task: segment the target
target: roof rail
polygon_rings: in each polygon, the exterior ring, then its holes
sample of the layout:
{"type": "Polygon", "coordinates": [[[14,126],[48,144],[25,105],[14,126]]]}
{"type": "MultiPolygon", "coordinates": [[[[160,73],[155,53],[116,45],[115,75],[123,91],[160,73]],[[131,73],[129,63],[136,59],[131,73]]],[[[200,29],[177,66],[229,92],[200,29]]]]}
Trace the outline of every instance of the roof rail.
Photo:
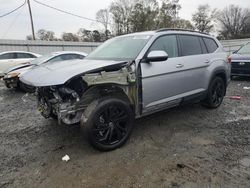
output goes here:
{"type": "Polygon", "coordinates": [[[205,33],[197,31],[186,29],[172,28],[163,28],[156,31],[158,34],[158,32],[171,31],[185,31],[198,33],[208,35],[210,34],[206,33],[205,33]]]}

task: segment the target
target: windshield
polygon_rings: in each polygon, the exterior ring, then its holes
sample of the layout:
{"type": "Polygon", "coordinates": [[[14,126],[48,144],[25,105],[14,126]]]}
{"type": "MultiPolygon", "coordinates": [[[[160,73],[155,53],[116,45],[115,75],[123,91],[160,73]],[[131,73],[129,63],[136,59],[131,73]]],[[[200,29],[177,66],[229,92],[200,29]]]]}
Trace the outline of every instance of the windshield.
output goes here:
{"type": "Polygon", "coordinates": [[[250,54],[250,43],[248,43],[248,44],[239,49],[240,50],[236,53],[241,54],[250,54]]]}
{"type": "Polygon", "coordinates": [[[39,65],[47,61],[55,56],[55,54],[54,53],[50,53],[45,55],[44,55],[37,58],[31,61],[31,64],[35,65],[39,65]]]}
{"type": "Polygon", "coordinates": [[[132,36],[126,36],[114,38],[110,40],[109,40],[100,46],[90,54],[88,55],[86,59],[103,60],[133,60],[138,56],[140,52],[149,40],[152,37],[149,35],[136,35],[132,36]]]}

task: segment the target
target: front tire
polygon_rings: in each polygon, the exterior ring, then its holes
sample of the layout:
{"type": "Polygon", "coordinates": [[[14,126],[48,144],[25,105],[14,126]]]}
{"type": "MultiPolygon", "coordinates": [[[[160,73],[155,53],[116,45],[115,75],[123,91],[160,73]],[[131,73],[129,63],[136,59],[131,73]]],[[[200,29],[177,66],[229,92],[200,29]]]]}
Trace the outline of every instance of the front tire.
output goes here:
{"type": "Polygon", "coordinates": [[[118,148],[125,144],[132,132],[134,121],[134,114],[129,104],[122,100],[117,98],[106,97],[106,98],[99,99],[94,101],[87,107],[82,116],[81,121],[81,126],[86,134],[88,140],[91,145],[97,149],[101,151],[110,151],[118,148]]]}
{"type": "Polygon", "coordinates": [[[204,106],[209,108],[214,109],[219,107],[223,101],[225,95],[226,89],[225,83],[221,77],[215,77],[211,82],[209,86],[209,87],[208,91],[207,96],[203,103],[204,106]]]}

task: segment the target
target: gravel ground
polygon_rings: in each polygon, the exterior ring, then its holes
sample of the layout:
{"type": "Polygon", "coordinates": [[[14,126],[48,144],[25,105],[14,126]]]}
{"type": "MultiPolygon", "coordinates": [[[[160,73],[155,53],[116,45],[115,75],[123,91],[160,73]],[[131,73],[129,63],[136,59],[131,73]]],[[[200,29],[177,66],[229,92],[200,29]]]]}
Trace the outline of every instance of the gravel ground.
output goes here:
{"type": "Polygon", "coordinates": [[[43,119],[36,109],[36,101],[34,96],[28,96],[21,92],[7,89],[0,82],[0,187],[116,187],[190,187],[194,188],[211,187],[250,187],[250,90],[244,90],[245,85],[250,87],[250,79],[238,79],[231,82],[225,99],[221,107],[215,110],[209,110],[197,104],[180,107],[155,114],[137,121],[131,138],[125,146],[112,152],[102,153],[95,150],[88,144],[81,134],[79,126],[58,126],[56,121],[43,119]],[[70,156],[70,161],[64,163],[61,158],[66,154],[70,156]],[[230,100],[231,95],[240,95],[242,100],[230,100]]]}

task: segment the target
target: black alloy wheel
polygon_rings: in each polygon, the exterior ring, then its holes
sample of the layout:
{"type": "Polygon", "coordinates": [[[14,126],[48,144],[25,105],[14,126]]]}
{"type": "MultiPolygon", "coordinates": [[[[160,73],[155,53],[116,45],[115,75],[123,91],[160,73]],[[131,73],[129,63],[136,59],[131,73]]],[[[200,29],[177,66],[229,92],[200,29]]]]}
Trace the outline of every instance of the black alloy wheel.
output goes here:
{"type": "Polygon", "coordinates": [[[204,102],[204,105],[209,108],[218,108],[221,104],[223,101],[225,95],[226,89],[225,83],[222,78],[218,77],[215,77],[210,84],[207,95],[207,97],[204,102]]]}
{"type": "Polygon", "coordinates": [[[102,99],[95,101],[88,106],[83,115],[81,122],[83,129],[87,128],[87,136],[90,143],[96,148],[103,151],[107,151],[115,149],[121,146],[126,142],[130,135],[132,131],[134,119],[134,116],[130,107],[127,103],[122,100],[114,98],[105,98],[107,99],[102,99]]]}

